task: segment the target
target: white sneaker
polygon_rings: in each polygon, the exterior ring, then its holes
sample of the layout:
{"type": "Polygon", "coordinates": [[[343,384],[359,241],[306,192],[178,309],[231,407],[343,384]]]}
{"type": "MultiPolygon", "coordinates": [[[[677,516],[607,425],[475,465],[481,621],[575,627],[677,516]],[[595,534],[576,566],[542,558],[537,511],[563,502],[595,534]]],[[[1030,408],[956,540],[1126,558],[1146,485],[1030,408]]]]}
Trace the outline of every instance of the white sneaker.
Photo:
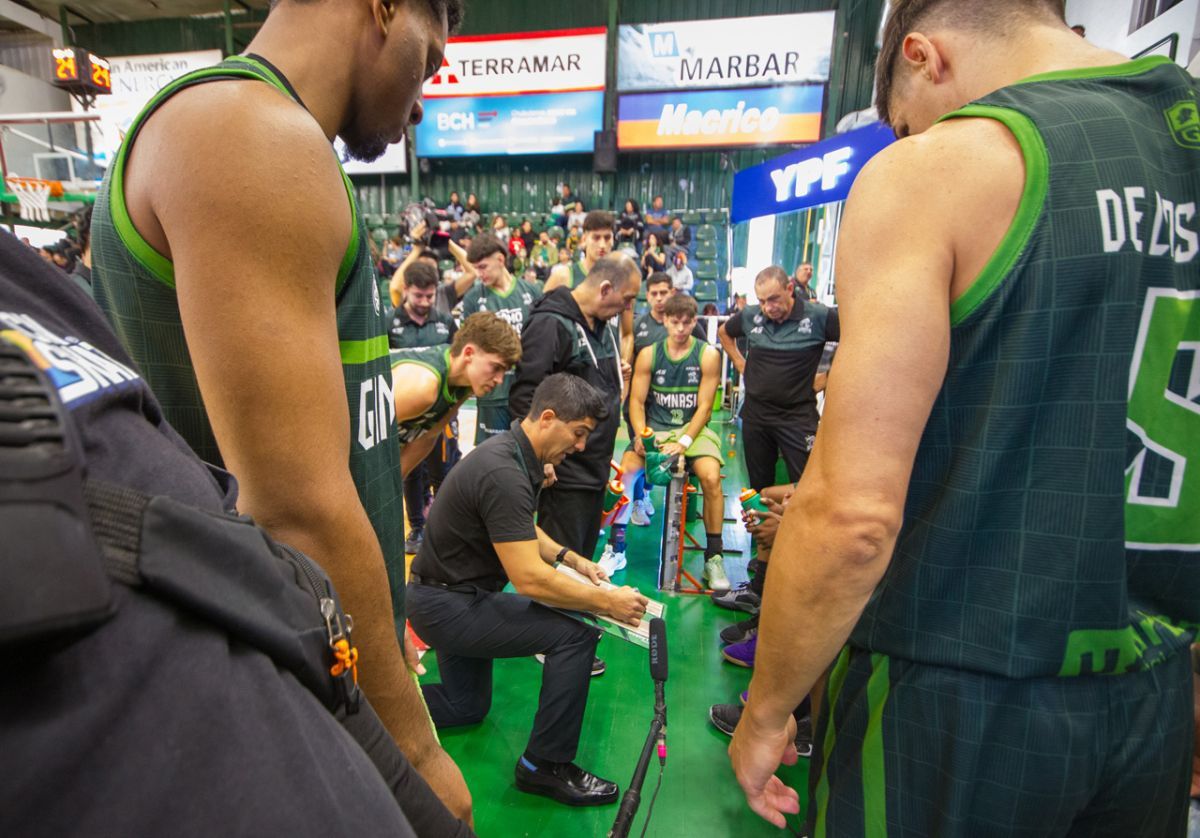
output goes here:
{"type": "Polygon", "coordinates": [[[627,563],[624,551],[615,552],[611,543],[606,544],[602,555],[597,563],[610,577],[617,572],[625,568],[627,563]]]}
{"type": "Polygon", "coordinates": [[[630,521],[633,525],[645,527],[650,525],[650,519],[653,514],[653,508],[648,501],[635,501],[632,507],[630,521]]]}
{"type": "Polygon", "coordinates": [[[723,557],[719,553],[705,562],[703,574],[711,591],[720,593],[729,591],[731,586],[723,567],[723,557]]]}

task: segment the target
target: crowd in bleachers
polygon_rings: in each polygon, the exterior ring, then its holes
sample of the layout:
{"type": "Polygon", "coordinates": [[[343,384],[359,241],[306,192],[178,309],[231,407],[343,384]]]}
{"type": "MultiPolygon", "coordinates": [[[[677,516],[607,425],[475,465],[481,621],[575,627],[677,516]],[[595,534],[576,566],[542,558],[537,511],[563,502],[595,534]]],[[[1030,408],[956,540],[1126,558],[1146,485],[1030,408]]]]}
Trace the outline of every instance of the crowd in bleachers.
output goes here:
{"type": "MultiPolygon", "coordinates": [[[[551,201],[546,212],[515,212],[485,211],[475,194],[467,194],[464,204],[458,191],[451,192],[444,207],[428,196],[419,205],[425,221],[419,236],[413,236],[415,212],[411,206],[404,216],[370,216],[367,220],[372,229],[372,245],[382,280],[390,279],[414,242],[430,248],[437,256],[444,280],[456,279],[459,269],[453,254],[455,248],[469,249],[472,240],[483,231],[499,238],[508,247],[508,270],[515,275],[542,286],[555,266],[583,258],[580,246],[586,203],[565,183],[551,201]]],[[[620,212],[613,215],[615,249],[628,251],[642,267],[644,276],[660,271],[670,276],[675,291],[695,296],[704,314],[724,312],[727,298],[720,245],[729,221],[726,210],[666,210],[662,195],[655,195],[643,211],[637,199],[627,198],[620,212]]]]}

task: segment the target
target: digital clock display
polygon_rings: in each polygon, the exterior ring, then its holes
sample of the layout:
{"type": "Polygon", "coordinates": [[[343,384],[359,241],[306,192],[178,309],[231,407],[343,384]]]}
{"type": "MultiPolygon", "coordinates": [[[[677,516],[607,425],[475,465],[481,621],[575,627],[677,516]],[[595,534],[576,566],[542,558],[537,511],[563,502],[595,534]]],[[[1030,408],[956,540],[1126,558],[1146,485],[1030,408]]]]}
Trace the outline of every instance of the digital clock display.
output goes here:
{"type": "Polygon", "coordinates": [[[110,63],[80,48],[66,47],[52,49],[54,84],[76,94],[110,94],[112,89],[110,63]]]}

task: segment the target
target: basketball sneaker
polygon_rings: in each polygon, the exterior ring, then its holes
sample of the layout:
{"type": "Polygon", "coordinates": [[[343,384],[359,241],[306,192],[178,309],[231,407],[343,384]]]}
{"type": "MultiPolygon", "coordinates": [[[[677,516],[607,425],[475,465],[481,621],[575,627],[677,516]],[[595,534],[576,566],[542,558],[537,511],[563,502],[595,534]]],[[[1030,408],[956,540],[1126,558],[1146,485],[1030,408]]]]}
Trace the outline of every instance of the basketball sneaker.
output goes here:
{"type": "Polygon", "coordinates": [[[649,500],[638,500],[633,502],[630,518],[630,522],[634,525],[644,527],[649,526],[654,510],[649,500]]]}
{"type": "Polygon", "coordinates": [[[721,554],[716,554],[705,561],[703,575],[709,588],[715,592],[720,593],[729,591],[731,586],[723,567],[723,558],[721,554]]]}
{"type": "Polygon", "coordinates": [[[751,589],[748,583],[742,585],[724,592],[711,594],[711,599],[714,604],[727,609],[742,611],[756,615],[759,611],[761,604],[761,597],[751,589]]]}
{"type": "Polygon", "coordinates": [[[720,633],[720,638],[724,646],[744,642],[757,634],[759,617],[755,616],[748,619],[726,627],[720,633]]]}
{"type": "Polygon", "coordinates": [[[624,569],[627,563],[626,556],[624,551],[615,551],[612,544],[610,543],[605,545],[603,553],[597,563],[608,575],[611,578],[615,573],[624,569]]]}

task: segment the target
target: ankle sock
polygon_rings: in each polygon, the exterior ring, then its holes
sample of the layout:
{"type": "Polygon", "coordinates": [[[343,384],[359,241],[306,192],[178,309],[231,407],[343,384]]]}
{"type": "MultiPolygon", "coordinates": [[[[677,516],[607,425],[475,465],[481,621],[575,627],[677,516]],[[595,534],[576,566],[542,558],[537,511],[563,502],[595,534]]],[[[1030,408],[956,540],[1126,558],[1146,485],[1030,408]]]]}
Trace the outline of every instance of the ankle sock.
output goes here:
{"type": "Polygon", "coordinates": [[[527,763],[527,767],[531,766],[535,769],[543,769],[547,770],[555,768],[559,763],[539,758],[533,755],[527,750],[523,754],[521,758],[523,762],[527,763]]]}
{"type": "Polygon", "coordinates": [[[710,533],[706,533],[706,540],[707,540],[704,557],[706,561],[716,555],[723,553],[722,533],[718,533],[714,534],[710,533]]]}

